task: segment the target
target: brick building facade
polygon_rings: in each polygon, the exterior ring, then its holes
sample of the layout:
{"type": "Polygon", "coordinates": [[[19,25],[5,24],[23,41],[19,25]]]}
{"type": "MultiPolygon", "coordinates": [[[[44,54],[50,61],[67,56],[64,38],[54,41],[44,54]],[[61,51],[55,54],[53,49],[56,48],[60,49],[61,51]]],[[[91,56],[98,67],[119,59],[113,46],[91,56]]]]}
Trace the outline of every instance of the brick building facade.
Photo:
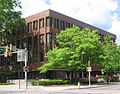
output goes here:
{"type": "MultiPolygon", "coordinates": [[[[65,30],[63,29],[68,28],[74,25],[78,26],[81,28],[85,28],[85,27],[93,29],[98,30],[97,32],[100,36],[100,40],[103,41],[103,37],[108,34],[110,34],[112,37],[112,41],[115,42],[116,37],[115,35],[101,29],[85,23],[70,17],[54,11],[49,9],[49,10],[44,11],[34,15],[30,16],[26,18],[25,19],[26,23],[26,27],[24,31],[19,32],[14,35],[15,37],[12,39],[14,40],[13,43],[18,48],[27,48],[28,50],[28,60],[29,70],[30,70],[28,74],[29,74],[29,78],[34,78],[38,76],[40,76],[37,70],[37,68],[41,66],[42,64],[46,63],[46,58],[45,56],[47,51],[53,48],[55,43],[55,35],[61,30],[65,30]]],[[[56,78],[57,74],[59,76],[63,75],[61,76],[64,78],[67,72],[64,70],[60,71],[54,70],[54,72],[52,71],[48,72],[46,75],[42,75],[41,77],[45,76],[47,78],[56,78]],[[60,72],[61,75],[59,75],[55,72],[60,72]]],[[[22,63],[24,62],[19,63],[14,61],[12,62],[7,62],[7,66],[8,65],[12,66],[12,70],[10,71],[18,71],[18,70],[22,72],[21,66],[25,65],[22,63]]],[[[13,55],[11,59],[12,61],[12,58],[16,58],[16,55],[13,55]]],[[[96,72],[96,67],[95,70],[96,72]]],[[[2,56],[1,58],[3,58],[2,56]]]]}

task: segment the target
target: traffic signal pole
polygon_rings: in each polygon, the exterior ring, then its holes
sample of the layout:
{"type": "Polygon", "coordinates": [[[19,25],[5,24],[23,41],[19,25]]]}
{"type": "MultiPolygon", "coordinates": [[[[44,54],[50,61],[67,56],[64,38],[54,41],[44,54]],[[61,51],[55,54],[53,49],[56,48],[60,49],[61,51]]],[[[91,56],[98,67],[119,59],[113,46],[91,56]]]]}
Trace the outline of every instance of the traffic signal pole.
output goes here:
{"type": "MultiPolygon", "coordinates": [[[[27,48],[23,49],[17,49],[16,47],[16,51],[12,51],[14,52],[11,51],[12,54],[15,53],[25,53],[25,57],[24,62],[25,60],[25,66],[23,67],[29,67],[27,66],[28,56],[28,52],[27,48]]],[[[25,90],[26,90],[28,86],[27,81],[27,72],[28,71],[24,70],[25,74],[25,90]]],[[[6,47],[0,46],[0,48],[5,48],[5,50],[7,46],[7,50],[10,49],[7,45],[6,47]]],[[[6,51],[6,54],[1,54],[0,55],[1,56],[5,55],[4,56],[6,55],[6,58],[8,53],[6,51]]]]}
{"type": "MultiPolygon", "coordinates": [[[[26,48],[25,49],[25,67],[27,67],[27,54],[28,52],[26,48]]],[[[28,85],[27,82],[27,71],[25,71],[25,88],[26,90],[28,85]]]]}

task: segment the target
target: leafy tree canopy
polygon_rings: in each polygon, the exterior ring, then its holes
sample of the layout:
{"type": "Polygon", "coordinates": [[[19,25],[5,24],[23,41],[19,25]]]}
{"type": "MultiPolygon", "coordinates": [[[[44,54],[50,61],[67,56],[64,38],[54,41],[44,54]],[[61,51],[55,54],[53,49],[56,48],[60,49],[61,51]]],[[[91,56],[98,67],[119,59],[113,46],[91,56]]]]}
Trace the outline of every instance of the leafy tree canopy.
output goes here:
{"type": "Polygon", "coordinates": [[[21,18],[21,13],[20,11],[16,11],[16,8],[21,8],[20,3],[18,0],[0,0],[0,44],[2,44],[8,42],[12,40],[12,34],[18,31],[22,31],[23,29],[24,23],[24,19],[21,18]]]}
{"type": "Polygon", "coordinates": [[[103,41],[102,49],[104,53],[100,56],[104,59],[103,60],[101,63],[102,66],[104,66],[104,69],[101,70],[105,72],[115,73],[119,71],[120,71],[120,46],[115,45],[117,44],[111,43],[111,37],[110,36],[106,36],[104,43],[103,41]]]}
{"type": "Polygon", "coordinates": [[[60,32],[56,37],[57,42],[58,44],[54,49],[47,52],[47,59],[48,63],[47,63],[38,69],[42,72],[45,72],[51,69],[56,68],[62,68],[74,71],[84,70],[86,67],[89,60],[92,62],[90,63],[96,63],[100,62],[100,55],[102,54],[101,49],[101,44],[99,40],[99,35],[95,33],[97,32],[94,30],[92,30],[88,28],[85,28],[81,30],[79,27],[73,26],[75,27],[69,28],[60,32]]]}

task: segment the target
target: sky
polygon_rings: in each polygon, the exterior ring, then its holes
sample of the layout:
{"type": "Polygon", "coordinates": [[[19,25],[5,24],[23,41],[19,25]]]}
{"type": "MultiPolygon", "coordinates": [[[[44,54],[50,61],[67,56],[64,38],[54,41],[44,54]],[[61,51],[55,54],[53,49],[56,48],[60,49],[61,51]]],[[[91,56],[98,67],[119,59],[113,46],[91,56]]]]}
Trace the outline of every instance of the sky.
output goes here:
{"type": "Polygon", "coordinates": [[[115,34],[116,34],[117,38],[116,42],[119,44],[120,44],[120,0],[18,0],[21,2],[22,8],[23,17],[27,17],[34,14],[41,12],[48,9],[51,9],[66,15],[74,18],[84,22],[92,25],[107,31],[112,33],[115,34]]]}

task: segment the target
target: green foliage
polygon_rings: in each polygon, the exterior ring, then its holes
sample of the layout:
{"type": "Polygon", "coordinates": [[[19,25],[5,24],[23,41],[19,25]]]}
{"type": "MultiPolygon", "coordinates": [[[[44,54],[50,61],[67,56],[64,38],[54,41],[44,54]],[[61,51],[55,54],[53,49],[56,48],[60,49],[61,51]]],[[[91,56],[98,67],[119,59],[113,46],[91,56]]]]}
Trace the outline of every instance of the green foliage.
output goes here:
{"type": "MultiPolygon", "coordinates": [[[[86,84],[84,83],[87,83],[88,85],[89,79],[87,78],[81,78],[79,79],[80,83],[86,84]]],[[[93,77],[91,77],[91,83],[97,83],[97,79],[93,77]]]]}
{"type": "Polygon", "coordinates": [[[24,19],[21,18],[21,13],[20,11],[16,11],[15,7],[16,8],[21,8],[20,3],[18,0],[0,0],[0,35],[1,39],[0,41],[1,45],[3,43],[9,42],[13,39],[12,38],[13,33],[22,31],[23,29],[24,23],[24,19]]]}
{"type": "Polygon", "coordinates": [[[104,47],[104,52],[105,52],[102,57],[104,58],[104,61],[102,62],[101,63],[102,66],[104,66],[104,70],[103,68],[102,71],[107,72],[115,73],[119,71],[120,71],[120,46],[108,44],[106,44],[102,47],[104,47]]]}
{"type": "Polygon", "coordinates": [[[93,63],[97,63],[101,60],[99,60],[101,52],[101,43],[99,41],[99,35],[97,35],[95,30],[92,30],[87,28],[80,30],[81,29],[75,26],[71,28],[69,28],[67,29],[62,31],[58,34],[56,38],[57,38],[57,42],[58,44],[54,49],[47,52],[47,61],[49,62],[38,69],[42,72],[41,73],[47,72],[49,69],[58,68],[62,68],[67,69],[72,71],[76,71],[85,70],[85,69],[87,65],[88,60],[90,60],[92,64],[93,63]]]}
{"type": "Polygon", "coordinates": [[[8,76],[9,78],[9,74],[10,75],[8,71],[4,70],[2,71],[0,71],[0,82],[5,83],[6,83],[7,79],[8,76]]]}
{"type": "Polygon", "coordinates": [[[105,80],[106,76],[104,75],[99,75],[99,78],[104,78],[105,80]]]}
{"type": "Polygon", "coordinates": [[[67,80],[33,80],[31,81],[32,85],[44,85],[42,86],[51,85],[58,85],[65,84],[69,84],[69,81],[67,80]]]}
{"type": "Polygon", "coordinates": [[[100,38],[98,34],[96,34],[96,32],[97,31],[86,28],[82,29],[82,30],[77,27],[72,27],[74,28],[69,28],[60,32],[57,36],[57,43],[58,45],[52,50],[48,51],[47,56],[48,63],[39,68],[40,72],[42,73],[46,72],[51,69],[58,68],[62,68],[67,69],[72,71],[76,71],[85,70],[85,69],[87,66],[88,61],[90,60],[91,64],[95,64],[100,65],[104,67],[102,70],[104,72],[116,72],[120,71],[120,46],[114,45],[116,44],[111,43],[111,37],[110,35],[106,35],[104,39],[104,42],[102,42],[99,40],[100,38]]]}
{"type": "Polygon", "coordinates": [[[101,70],[104,72],[115,73],[120,70],[120,54],[119,56],[120,52],[120,46],[118,46],[115,44],[111,42],[111,36],[107,36],[104,38],[104,42],[100,43],[102,44],[101,49],[102,47],[103,54],[101,54],[101,63],[99,63],[103,66],[105,67],[101,70]]]}

